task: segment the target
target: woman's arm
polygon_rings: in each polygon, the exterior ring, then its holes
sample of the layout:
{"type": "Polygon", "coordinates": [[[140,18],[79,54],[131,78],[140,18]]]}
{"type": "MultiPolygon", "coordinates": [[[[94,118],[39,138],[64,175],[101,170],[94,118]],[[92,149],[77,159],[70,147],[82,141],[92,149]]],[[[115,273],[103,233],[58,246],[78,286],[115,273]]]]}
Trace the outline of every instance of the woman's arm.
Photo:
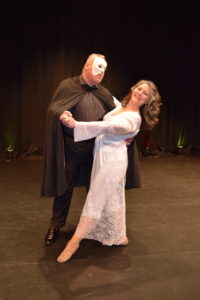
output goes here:
{"type": "Polygon", "coordinates": [[[127,115],[120,118],[108,120],[106,121],[83,122],[78,122],[74,120],[75,119],[65,114],[63,114],[60,119],[65,126],[72,128],[74,128],[74,140],[77,141],[85,140],[93,138],[101,134],[125,135],[128,134],[133,133],[137,134],[138,131],[140,126],[140,120],[139,118],[135,118],[131,115],[127,115]]]}

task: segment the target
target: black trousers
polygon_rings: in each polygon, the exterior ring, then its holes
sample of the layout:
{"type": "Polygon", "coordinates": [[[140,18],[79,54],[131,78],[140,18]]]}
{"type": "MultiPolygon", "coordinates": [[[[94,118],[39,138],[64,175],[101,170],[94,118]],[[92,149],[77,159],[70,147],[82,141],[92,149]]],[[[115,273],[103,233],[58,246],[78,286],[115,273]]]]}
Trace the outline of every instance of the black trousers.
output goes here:
{"type": "Polygon", "coordinates": [[[52,213],[52,216],[50,221],[50,225],[54,227],[61,227],[65,225],[66,221],[69,211],[72,197],[73,193],[73,189],[76,182],[77,177],[81,169],[84,176],[85,185],[88,192],[89,189],[91,173],[93,160],[92,157],[89,159],[73,159],[67,160],[66,165],[66,173],[69,186],[66,192],[62,195],[54,198],[52,213]]]}

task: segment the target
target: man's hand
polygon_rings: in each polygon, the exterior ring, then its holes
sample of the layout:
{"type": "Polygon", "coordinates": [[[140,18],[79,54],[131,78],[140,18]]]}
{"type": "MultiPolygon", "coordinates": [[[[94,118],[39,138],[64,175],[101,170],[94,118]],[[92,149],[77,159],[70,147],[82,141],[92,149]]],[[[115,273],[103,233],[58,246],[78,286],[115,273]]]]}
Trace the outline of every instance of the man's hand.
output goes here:
{"type": "Polygon", "coordinates": [[[60,119],[62,123],[62,124],[70,128],[74,128],[75,126],[76,121],[75,120],[72,116],[72,115],[69,111],[65,111],[60,115],[60,119]]]}
{"type": "Polygon", "coordinates": [[[131,144],[134,138],[132,137],[133,138],[129,138],[125,140],[127,146],[131,144]]]}

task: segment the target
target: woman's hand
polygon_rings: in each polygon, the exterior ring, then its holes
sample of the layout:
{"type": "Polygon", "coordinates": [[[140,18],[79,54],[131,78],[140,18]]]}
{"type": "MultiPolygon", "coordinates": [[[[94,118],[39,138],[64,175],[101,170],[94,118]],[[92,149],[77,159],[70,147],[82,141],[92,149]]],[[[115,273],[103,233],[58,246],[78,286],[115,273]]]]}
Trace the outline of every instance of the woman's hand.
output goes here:
{"type": "Polygon", "coordinates": [[[64,111],[60,116],[60,120],[61,120],[66,117],[72,117],[72,115],[70,111],[64,111]]]}
{"type": "Polygon", "coordinates": [[[65,111],[60,115],[60,119],[62,123],[62,124],[70,128],[74,128],[75,126],[76,121],[75,120],[72,116],[72,115],[69,111],[65,111]]]}

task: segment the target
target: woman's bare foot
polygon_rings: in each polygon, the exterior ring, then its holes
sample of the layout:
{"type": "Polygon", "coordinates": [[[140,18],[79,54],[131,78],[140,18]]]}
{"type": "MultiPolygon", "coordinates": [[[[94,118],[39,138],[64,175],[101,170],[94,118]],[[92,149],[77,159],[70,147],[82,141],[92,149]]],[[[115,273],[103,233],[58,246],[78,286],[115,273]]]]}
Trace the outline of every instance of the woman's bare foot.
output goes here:
{"type": "Polygon", "coordinates": [[[77,242],[78,243],[73,242],[70,240],[65,248],[59,256],[58,255],[57,262],[62,263],[67,262],[77,250],[79,247],[79,243],[77,242]]]}

